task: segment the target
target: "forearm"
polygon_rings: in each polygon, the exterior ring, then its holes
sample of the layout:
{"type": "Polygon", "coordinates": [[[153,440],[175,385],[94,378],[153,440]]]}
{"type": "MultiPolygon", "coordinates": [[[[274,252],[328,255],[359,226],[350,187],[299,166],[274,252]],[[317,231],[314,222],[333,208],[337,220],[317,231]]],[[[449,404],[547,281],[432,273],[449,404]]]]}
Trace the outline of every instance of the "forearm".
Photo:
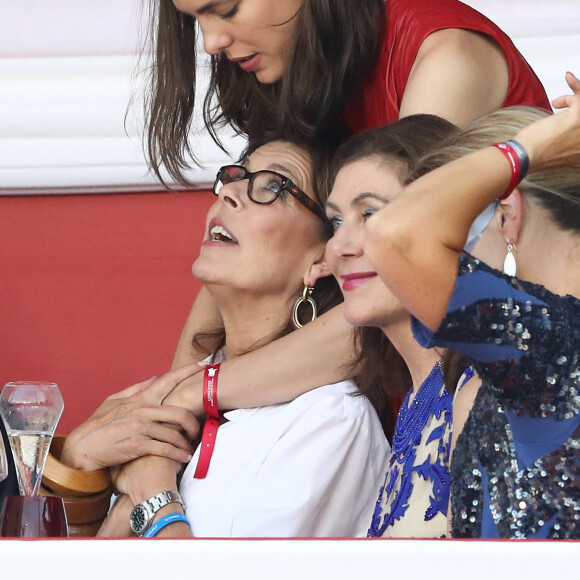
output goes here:
{"type": "MultiPolygon", "coordinates": [[[[338,306],[304,327],[259,349],[221,364],[218,383],[218,402],[221,409],[245,408],[287,402],[316,387],[346,379],[349,375],[349,367],[354,357],[352,327],[343,319],[342,306],[338,306]]],[[[202,372],[182,384],[166,399],[165,403],[183,406],[198,416],[202,413],[202,372]]]]}
{"type": "Polygon", "coordinates": [[[250,407],[287,402],[308,391],[322,385],[342,380],[348,376],[348,366],[353,358],[353,348],[352,329],[344,320],[342,306],[338,306],[304,327],[260,349],[233,360],[220,370],[218,397],[220,407],[225,409],[250,407]]]}
{"type": "Polygon", "coordinates": [[[196,298],[188,317],[179,340],[172,365],[172,369],[178,368],[204,358],[203,353],[197,353],[192,346],[192,337],[198,332],[209,329],[218,328],[222,325],[221,316],[218,309],[210,295],[204,287],[202,287],[196,298]]]}
{"type": "Polygon", "coordinates": [[[492,202],[504,194],[511,179],[510,164],[497,148],[489,147],[458,159],[427,174],[406,187],[403,193],[372,217],[367,228],[369,241],[374,245],[382,238],[385,243],[389,241],[399,247],[399,251],[408,255],[421,254],[430,246],[444,246],[461,253],[473,220],[492,202]]]}
{"type": "Polygon", "coordinates": [[[403,193],[369,219],[366,228],[365,251],[381,278],[412,314],[434,331],[445,314],[456,279],[458,261],[472,223],[479,213],[505,192],[511,179],[510,163],[497,148],[488,147],[435,170],[409,185],[403,193]]]}

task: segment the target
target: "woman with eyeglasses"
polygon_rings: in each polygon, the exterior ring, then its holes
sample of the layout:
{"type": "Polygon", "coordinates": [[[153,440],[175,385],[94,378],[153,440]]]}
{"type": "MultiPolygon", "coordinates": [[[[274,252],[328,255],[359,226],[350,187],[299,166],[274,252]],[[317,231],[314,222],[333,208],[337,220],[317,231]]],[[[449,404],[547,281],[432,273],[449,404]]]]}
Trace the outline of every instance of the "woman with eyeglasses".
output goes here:
{"type": "MultiPolygon", "coordinates": [[[[323,260],[329,225],[318,194],[312,169],[314,164],[308,151],[287,141],[274,141],[257,148],[243,165],[230,165],[220,169],[213,189],[218,198],[208,212],[206,234],[192,270],[218,304],[224,328],[209,328],[194,337],[199,350],[208,354],[205,397],[208,414],[201,443],[178,482],[181,463],[157,456],[143,457],[114,469],[115,487],[122,494],[101,531],[101,535],[124,535],[133,532],[139,535],[220,537],[243,536],[365,536],[384,467],[390,448],[374,408],[350,380],[324,385],[287,404],[215,413],[219,396],[219,363],[254,349],[290,332],[341,301],[340,291],[323,260]]],[[[180,369],[157,380],[158,384],[179,383],[188,370],[180,369]]],[[[82,444],[69,449],[69,457],[82,454],[82,444]]]]}

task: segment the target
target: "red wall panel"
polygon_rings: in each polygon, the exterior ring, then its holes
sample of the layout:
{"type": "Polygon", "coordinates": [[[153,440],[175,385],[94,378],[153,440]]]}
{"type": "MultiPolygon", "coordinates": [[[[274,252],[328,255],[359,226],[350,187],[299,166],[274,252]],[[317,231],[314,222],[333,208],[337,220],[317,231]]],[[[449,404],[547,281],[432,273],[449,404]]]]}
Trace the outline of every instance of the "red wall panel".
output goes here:
{"type": "Polygon", "coordinates": [[[91,414],[105,396],[131,384],[166,371],[170,364],[181,329],[199,285],[190,274],[203,235],[205,214],[214,198],[207,192],[137,194],[3,197],[0,201],[0,387],[9,380],[52,380],[59,384],[65,400],[65,411],[58,430],[66,433],[91,414]]]}

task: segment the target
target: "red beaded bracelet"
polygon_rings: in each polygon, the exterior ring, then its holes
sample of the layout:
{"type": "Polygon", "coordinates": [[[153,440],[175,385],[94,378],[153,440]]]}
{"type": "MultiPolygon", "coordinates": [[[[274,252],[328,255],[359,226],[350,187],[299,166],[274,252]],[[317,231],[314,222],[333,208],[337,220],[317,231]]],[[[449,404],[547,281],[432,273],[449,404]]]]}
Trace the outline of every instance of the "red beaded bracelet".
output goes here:
{"type": "Polygon", "coordinates": [[[207,365],[204,372],[203,395],[203,405],[204,411],[207,417],[203,430],[199,458],[194,477],[198,479],[205,478],[207,473],[213,452],[218,429],[220,424],[220,417],[217,400],[217,387],[220,364],[207,365]]]}
{"type": "Polygon", "coordinates": [[[509,161],[512,172],[512,177],[508,186],[504,194],[497,199],[502,200],[508,197],[526,175],[529,167],[529,158],[527,153],[521,144],[514,140],[509,140],[505,142],[499,143],[492,145],[503,153],[509,161]]]}

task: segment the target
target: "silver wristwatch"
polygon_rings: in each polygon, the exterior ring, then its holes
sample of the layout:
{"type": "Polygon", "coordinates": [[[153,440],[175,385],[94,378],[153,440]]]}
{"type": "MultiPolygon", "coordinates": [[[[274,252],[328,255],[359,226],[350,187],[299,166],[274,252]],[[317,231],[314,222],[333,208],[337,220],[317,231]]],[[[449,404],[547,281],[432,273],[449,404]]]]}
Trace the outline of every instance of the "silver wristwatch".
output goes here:
{"type": "Polygon", "coordinates": [[[133,532],[142,537],[150,526],[155,515],[161,508],[171,503],[179,503],[184,509],[185,505],[180,495],[177,491],[166,491],[156,495],[151,498],[140,503],[133,507],[130,517],[130,526],[133,532]]]}

